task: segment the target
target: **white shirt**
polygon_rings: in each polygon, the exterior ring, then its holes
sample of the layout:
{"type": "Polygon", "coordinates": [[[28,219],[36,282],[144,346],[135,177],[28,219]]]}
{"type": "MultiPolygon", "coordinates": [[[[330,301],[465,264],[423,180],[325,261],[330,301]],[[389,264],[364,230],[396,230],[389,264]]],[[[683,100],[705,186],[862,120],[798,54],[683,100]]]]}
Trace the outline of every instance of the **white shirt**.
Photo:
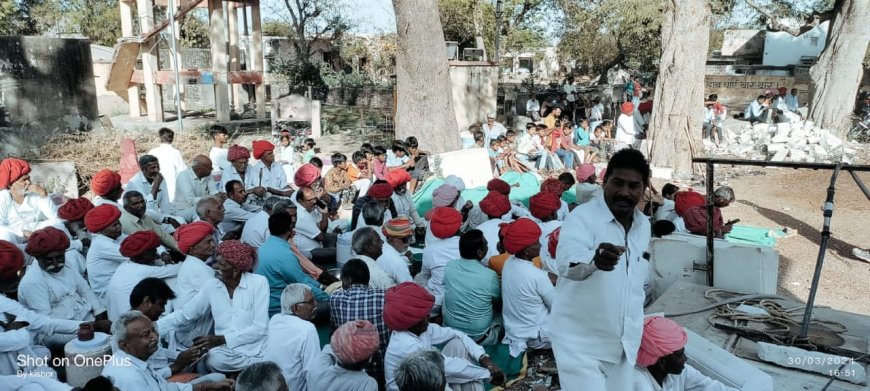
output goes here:
{"type": "Polygon", "coordinates": [[[526,115],[529,116],[534,116],[534,112],[539,114],[540,110],[540,103],[535,99],[528,99],[526,103],[526,115]]]}
{"type": "MultiPolygon", "coordinates": [[[[38,337],[37,342],[43,337],[55,334],[75,334],[79,329],[80,321],[55,318],[40,314],[27,309],[17,301],[10,299],[4,295],[0,295],[0,313],[8,313],[16,316],[16,320],[29,322],[29,324],[25,329],[38,337]]],[[[0,332],[0,352],[4,351],[9,341],[5,339],[8,332],[0,332]]],[[[29,344],[33,341],[29,337],[26,342],[29,344]]]]}
{"type": "Polygon", "coordinates": [[[738,389],[727,386],[706,376],[691,366],[686,364],[683,371],[679,375],[669,374],[665,377],[661,387],[658,383],[646,368],[635,366],[634,377],[634,385],[633,390],[638,391],[737,391],[738,389]]]}
{"type": "Polygon", "coordinates": [[[321,247],[321,243],[314,238],[322,233],[318,225],[322,218],[320,211],[316,208],[310,212],[301,207],[297,207],[297,221],[295,229],[295,235],[293,239],[300,251],[310,251],[313,249],[321,247]]]}
{"type": "Polygon", "coordinates": [[[221,148],[213,146],[210,150],[209,155],[211,161],[212,161],[214,170],[219,172],[222,171],[226,171],[231,167],[231,163],[228,160],[228,148],[221,148]]]}
{"type": "Polygon", "coordinates": [[[497,244],[499,240],[499,236],[498,236],[501,224],[509,223],[511,221],[507,221],[497,218],[495,219],[491,219],[484,222],[477,226],[476,229],[480,230],[487,242],[488,247],[488,251],[485,259],[499,254],[497,248],[497,244]]]}
{"type": "MultiPolygon", "coordinates": [[[[604,106],[601,102],[592,107],[589,119],[590,123],[596,121],[601,121],[603,118],[604,110],[604,106]]],[[[594,128],[591,128],[590,134],[594,132],[594,128]]]]}
{"type": "Polygon", "coordinates": [[[378,258],[377,263],[392,280],[392,285],[399,284],[405,282],[412,282],[413,280],[410,274],[409,265],[407,258],[398,252],[393,246],[388,243],[384,242],[382,251],[382,255],[378,258]]]}
{"type": "Polygon", "coordinates": [[[120,349],[116,349],[111,359],[102,370],[102,375],[110,378],[114,386],[122,391],[143,390],[166,391],[185,391],[194,389],[192,385],[185,383],[175,383],[166,381],[162,376],[147,363],[133,356],[128,354],[120,349]]]}
{"type": "Polygon", "coordinates": [[[237,171],[235,167],[230,165],[229,167],[222,171],[221,181],[220,185],[220,189],[225,189],[226,184],[233,180],[237,180],[241,182],[247,189],[247,177],[251,175],[252,166],[249,164],[246,170],[245,179],[243,180],[241,176],[237,171]]]}
{"type": "Polygon", "coordinates": [[[120,265],[129,259],[120,254],[120,244],[128,235],[121,234],[118,238],[113,240],[108,237],[101,234],[95,234],[86,258],[88,276],[88,280],[92,289],[96,295],[102,299],[105,295],[108,284],[112,276],[120,265]]]}
{"type": "Polygon", "coordinates": [[[633,145],[636,140],[635,135],[638,133],[635,129],[635,122],[632,115],[621,114],[618,119],[617,124],[617,128],[616,139],[618,143],[623,144],[633,145]]]}
{"type": "Polygon", "coordinates": [[[93,200],[93,202],[94,206],[109,205],[116,207],[119,211],[123,211],[123,210],[122,206],[118,203],[114,201],[104,198],[100,196],[95,196],[93,200]]]}
{"type": "Polygon", "coordinates": [[[642,257],[648,246],[651,238],[649,221],[639,210],[635,209],[631,228],[627,233],[608,208],[603,197],[597,197],[574,209],[563,224],[557,249],[556,267],[559,276],[551,318],[551,338],[554,346],[584,347],[565,352],[563,365],[570,365],[573,357],[584,357],[610,362],[619,362],[622,355],[626,355],[628,363],[635,362],[643,328],[644,285],[649,273],[649,262],[642,257]],[[597,269],[592,261],[599,244],[607,242],[627,249],[613,271],[605,272],[597,269]]]}
{"type": "Polygon", "coordinates": [[[556,215],[558,221],[564,221],[567,217],[570,211],[567,202],[561,199],[560,200],[560,207],[557,211],[556,215]]]}
{"type": "Polygon", "coordinates": [[[185,259],[181,264],[178,270],[176,284],[176,288],[175,292],[177,296],[174,302],[175,308],[183,308],[199,291],[203,287],[205,282],[215,277],[215,270],[210,267],[204,262],[198,258],[187,254],[185,259]]]}
{"type": "Polygon", "coordinates": [[[503,342],[510,346],[511,355],[515,357],[525,350],[527,341],[548,336],[548,320],[554,297],[555,290],[545,271],[536,267],[529,261],[521,260],[511,256],[505,263],[502,273],[502,289],[503,313],[506,335],[503,342]]]}
{"type": "Polygon", "coordinates": [[[14,202],[11,192],[7,188],[0,191],[0,230],[11,233],[20,237],[24,236],[23,232],[28,231],[32,232],[47,226],[51,226],[59,222],[56,216],[56,208],[48,197],[43,197],[34,193],[26,193],[23,201],[21,205],[14,202]]]}
{"type": "Polygon", "coordinates": [[[414,222],[416,227],[421,227],[425,226],[425,221],[419,214],[410,195],[407,191],[403,194],[394,193],[391,197],[394,205],[396,207],[397,215],[396,217],[403,216],[411,218],[414,222]]]}
{"type": "Polygon", "coordinates": [[[229,232],[241,229],[246,222],[255,216],[257,211],[253,206],[246,204],[240,204],[231,199],[227,198],[223,203],[225,211],[224,217],[220,224],[221,230],[224,232],[229,232]]]}
{"type": "Polygon", "coordinates": [[[437,240],[427,244],[423,251],[422,266],[421,274],[428,277],[428,281],[426,286],[427,290],[435,296],[435,305],[442,305],[444,297],[444,269],[449,260],[460,259],[459,248],[459,236],[454,236],[449,238],[437,240]]]}
{"type": "Polygon", "coordinates": [[[192,169],[187,169],[179,173],[176,179],[174,197],[171,207],[172,212],[194,208],[199,200],[203,197],[215,194],[222,191],[218,189],[217,184],[210,175],[199,179],[195,174],[192,169]]]}
{"type": "Polygon", "coordinates": [[[149,151],[148,154],[155,156],[158,160],[160,168],[160,173],[162,174],[167,185],[168,195],[170,202],[174,201],[176,179],[177,175],[188,168],[180,152],[170,144],[162,143],[149,151]]]}
{"type": "Polygon", "coordinates": [[[65,265],[58,273],[49,273],[35,263],[27,268],[25,275],[20,282],[18,290],[18,297],[21,304],[34,312],[54,318],[83,321],[88,320],[93,320],[95,315],[102,313],[106,310],[82,276],[65,265]]]}
{"type": "Polygon", "coordinates": [[[368,267],[370,278],[369,287],[376,289],[387,289],[397,284],[385,271],[380,265],[380,264],[369,256],[357,254],[357,258],[363,261],[368,267]]]}
{"type": "Polygon", "coordinates": [[[484,122],[481,127],[485,137],[484,143],[484,147],[488,150],[490,145],[490,140],[498,138],[500,136],[505,134],[508,130],[500,123],[494,121],[493,125],[494,126],[490,127],[487,122],[484,122]]]}
{"type": "Polygon", "coordinates": [[[141,193],[146,203],[146,215],[151,218],[156,222],[160,222],[171,213],[171,205],[167,185],[167,177],[161,182],[156,198],[152,196],[152,184],[147,181],[141,171],[130,179],[126,188],[126,192],[137,191],[141,193]]]}
{"type": "Polygon", "coordinates": [[[261,186],[266,188],[270,188],[280,190],[285,189],[288,185],[288,181],[285,173],[282,167],[278,164],[273,163],[271,168],[266,167],[262,161],[258,161],[255,165],[249,167],[246,176],[246,181],[245,185],[246,189],[250,189],[261,186]]]}
{"type": "MultiPolygon", "coordinates": [[[[79,239],[75,239],[63,222],[59,221],[53,226],[65,233],[70,241],[70,246],[65,253],[65,265],[80,275],[84,277],[86,269],[86,262],[85,257],[82,252],[84,248],[82,241],[79,239]]],[[[88,237],[86,231],[78,233],[79,237],[88,237]]]]}
{"type": "Polygon", "coordinates": [[[603,196],[603,188],[599,185],[590,183],[582,182],[577,184],[575,188],[576,200],[577,204],[581,205],[589,201],[593,198],[599,196],[603,196]]]}
{"type": "Polygon", "coordinates": [[[108,316],[109,320],[114,321],[123,313],[130,310],[131,306],[129,300],[134,287],[145,278],[152,277],[164,279],[176,278],[181,264],[175,264],[163,266],[156,266],[139,264],[131,261],[127,261],[120,265],[110,280],[106,292],[106,296],[108,299],[108,316]]]}
{"type": "Polygon", "coordinates": [[[320,351],[319,337],[313,324],[294,315],[277,313],[268,322],[268,333],[264,361],[274,361],[280,367],[288,386],[290,390],[307,390],[306,375],[316,361],[320,351]]]}
{"type": "Polygon", "coordinates": [[[576,93],[577,88],[575,85],[566,83],[563,87],[563,90],[566,94],[566,98],[568,102],[572,102],[576,101],[576,96],[575,91],[576,93]]]}
{"type": "Polygon", "coordinates": [[[265,241],[268,238],[269,234],[268,224],[269,214],[261,210],[248,219],[244,226],[240,239],[242,242],[258,249],[265,241]]]}
{"type": "MultiPolygon", "coordinates": [[[[419,336],[407,331],[394,331],[391,335],[385,356],[385,375],[388,391],[399,391],[395,381],[395,372],[401,362],[406,358],[418,351],[432,349],[434,345],[445,343],[455,338],[459,339],[468,351],[470,356],[476,360],[485,353],[484,349],[478,345],[465,334],[452,328],[439,326],[435,324],[429,324],[427,331],[419,336]]],[[[484,380],[488,380],[490,376],[489,371],[465,359],[454,357],[444,357],[444,368],[447,384],[459,384],[484,380]]]]}

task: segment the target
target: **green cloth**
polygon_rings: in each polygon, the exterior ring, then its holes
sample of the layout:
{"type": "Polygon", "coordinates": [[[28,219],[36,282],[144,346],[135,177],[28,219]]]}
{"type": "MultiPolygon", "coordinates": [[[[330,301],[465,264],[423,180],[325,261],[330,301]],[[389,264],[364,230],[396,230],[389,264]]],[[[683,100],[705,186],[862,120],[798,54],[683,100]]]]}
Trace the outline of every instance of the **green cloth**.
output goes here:
{"type": "Polygon", "coordinates": [[[490,327],[493,319],[493,301],[501,297],[500,281],[495,271],[484,266],[480,262],[473,260],[458,259],[449,261],[446,265],[444,275],[445,295],[444,304],[442,308],[444,325],[461,331],[477,341],[490,327]]]}
{"type": "Polygon", "coordinates": [[[760,246],[773,247],[776,243],[778,238],[786,237],[786,233],[780,229],[774,229],[758,227],[738,225],[734,225],[730,233],[725,236],[726,240],[732,243],[756,245],[760,246]]]}

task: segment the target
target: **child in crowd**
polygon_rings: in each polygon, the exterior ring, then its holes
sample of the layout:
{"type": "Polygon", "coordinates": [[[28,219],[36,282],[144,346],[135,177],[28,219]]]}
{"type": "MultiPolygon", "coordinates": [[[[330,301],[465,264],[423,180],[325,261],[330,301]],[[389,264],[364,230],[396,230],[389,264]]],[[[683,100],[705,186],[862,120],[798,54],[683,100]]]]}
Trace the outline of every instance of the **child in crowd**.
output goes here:
{"type": "Polygon", "coordinates": [[[412,194],[416,191],[418,183],[425,182],[430,173],[428,167],[428,158],[429,152],[419,150],[417,137],[411,136],[404,140],[409,154],[412,169],[410,173],[412,178],[408,186],[408,191],[412,194]]]}
{"type": "Polygon", "coordinates": [[[353,163],[348,165],[346,176],[356,189],[359,194],[366,194],[372,182],[371,180],[372,176],[370,166],[364,151],[355,151],[352,156],[353,163]]]}
{"type": "Polygon", "coordinates": [[[344,154],[336,153],[331,156],[332,168],[326,174],[324,180],[324,188],[332,197],[336,199],[339,205],[352,206],[355,194],[355,190],[351,182],[347,177],[348,167],[347,157],[344,154]]]}
{"type": "Polygon", "coordinates": [[[276,155],[276,163],[281,165],[287,178],[293,178],[297,167],[301,164],[301,160],[291,142],[291,134],[287,131],[280,132],[280,141],[276,155]]]}
{"type": "Polygon", "coordinates": [[[514,130],[508,130],[505,135],[505,139],[502,145],[503,153],[506,165],[506,171],[513,171],[521,173],[528,171],[524,166],[517,160],[516,155],[518,144],[516,133],[514,130]]]}
{"type": "Polygon", "coordinates": [[[491,168],[495,168],[500,176],[504,168],[504,161],[502,158],[501,153],[503,152],[500,141],[496,138],[490,140],[490,144],[488,149],[488,153],[490,158],[491,168]]]}
{"type": "Polygon", "coordinates": [[[600,157],[607,159],[612,151],[613,139],[607,136],[607,127],[604,122],[595,129],[595,130],[590,140],[589,146],[596,149],[595,153],[596,157],[595,162],[600,157]]]}
{"type": "Polygon", "coordinates": [[[597,160],[598,148],[590,146],[591,138],[591,134],[589,121],[584,118],[580,122],[574,129],[574,144],[586,153],[583,163],[592,163],[597,160]]]}
{"type": "Polygon", "coordinates": [[[484,146],[484,136],[483,132],[479,131],[478,131],[473,134],[475,143],[473,147],[479,148],[483,148],[484,146]]]}
{"type": "Polygon", "coordinates": [[[386,163],[387,171],[394,169],[408,169],[411,165],[410,160],[405,142],[400,140],[394,140],[390,150],[386,152],[386,163]]]}
{"type": "Polygon", "coordinates": [[[372,167],[374,177],[378,180],[386,180],[387,169],[386,164],[386,149],[382,146],[377,146],[373,148],[373,152],[372,167]]]}
{"type": "Polygon", "coordinates": [[[315,158],[315,151],[314,147],[316,146],[316,142],[310,138],[306,138],[301,147],[302,156],[301,163],[309,163],[314,156],[315,158]]]}
{"type": "Polygon", "coordinates": [[[320,170],[322,171],[323,165],[323,164],[322,160],[318,157],[314,156],[308,162],[315,166],[320,170]]]}

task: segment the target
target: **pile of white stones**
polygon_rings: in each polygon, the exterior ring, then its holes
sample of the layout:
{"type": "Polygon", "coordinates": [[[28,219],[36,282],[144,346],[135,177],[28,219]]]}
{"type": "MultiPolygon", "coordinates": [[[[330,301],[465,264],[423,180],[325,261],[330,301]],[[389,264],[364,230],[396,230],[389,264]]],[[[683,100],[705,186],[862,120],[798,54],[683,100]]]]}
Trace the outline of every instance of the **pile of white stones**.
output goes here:
{"type": "Polygon", "coordinates": [[[727,141],[718,146],[707,140],[703,141],[705,148],[711,155],[729,155],[745,159],[776,161],[830,163],[839,162],[852,163],[857,153],[862,147],[861,143],[847,142],[833,134],[829,130],[816,127],[812,121],[796,121],[788,123],[771,124],[759,123],[752,125],[744,122],[744,127],[737,129],[726,129],[727,141]]]}

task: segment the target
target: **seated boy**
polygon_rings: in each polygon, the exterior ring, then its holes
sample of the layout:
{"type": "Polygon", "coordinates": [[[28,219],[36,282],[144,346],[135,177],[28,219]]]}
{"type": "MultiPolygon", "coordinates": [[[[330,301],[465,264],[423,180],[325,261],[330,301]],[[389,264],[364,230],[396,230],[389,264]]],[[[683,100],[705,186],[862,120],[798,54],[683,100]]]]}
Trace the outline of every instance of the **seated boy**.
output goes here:
{"type": "Polygon", "coordinates": [[[341,204],[352,206],[354,196],[355,196],[355,189],[350,181],[347,177],[348,165],[346,156],[340,153],[334,153],[331,158],[333,167],[328,171],[324,179],[324,186],[326,191],[341,204]]]}

